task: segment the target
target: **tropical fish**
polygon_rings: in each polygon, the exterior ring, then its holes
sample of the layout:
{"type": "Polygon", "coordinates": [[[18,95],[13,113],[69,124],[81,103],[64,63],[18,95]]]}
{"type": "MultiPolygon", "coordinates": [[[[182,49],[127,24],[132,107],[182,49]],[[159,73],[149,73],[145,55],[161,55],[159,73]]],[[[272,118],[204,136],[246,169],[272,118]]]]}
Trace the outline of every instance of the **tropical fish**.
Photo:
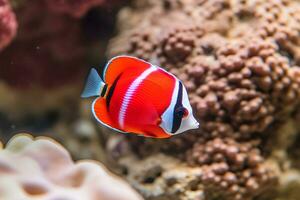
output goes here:
{"type": "Polygon", "coordinates": [[[185,131],[198,128],[199,124],[194,117],[186,89],[182,82],[170,73],[159,67],[137,58],[128,56],[117,56],[110,60],[104,69],[101,78],[96,69],[92,68],[88,76],[86,84],[81,97],[86,98],[94,96],[97,97],[92,104],[92,112],[97,121],[104,125],[116,131],[128,133],[134,133],[142,136],[158,138],[167,138],[185,131]]]}

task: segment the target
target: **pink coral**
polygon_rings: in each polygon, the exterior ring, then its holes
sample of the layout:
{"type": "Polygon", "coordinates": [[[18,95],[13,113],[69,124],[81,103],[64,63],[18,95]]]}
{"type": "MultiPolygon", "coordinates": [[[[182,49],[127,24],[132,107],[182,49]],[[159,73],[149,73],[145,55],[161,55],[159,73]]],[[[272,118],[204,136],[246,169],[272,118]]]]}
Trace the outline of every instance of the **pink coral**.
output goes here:
{"type": "Polygon", "coordinates": [[[15,36],[17,31],[17,23],[15,15],[8,1],[9,0],[0,0],[0,50],[1,50],[8,45],[15,36]]]}

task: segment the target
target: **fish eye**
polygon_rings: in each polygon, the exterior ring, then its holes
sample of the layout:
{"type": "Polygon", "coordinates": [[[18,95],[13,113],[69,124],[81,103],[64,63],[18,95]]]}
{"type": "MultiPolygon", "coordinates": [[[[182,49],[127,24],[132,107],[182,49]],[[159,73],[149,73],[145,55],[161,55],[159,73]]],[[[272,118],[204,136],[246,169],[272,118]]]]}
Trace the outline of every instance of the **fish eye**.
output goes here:
{"type": "Polygon", "coordinates": [[[183,118],[185,118],[189,115],[189,111],[185,108],[184,109],[184,113],[183,118]]]}
{"type": "Polygon", "coordinates": [[[178,107],[175,111],[176,115],[181,118],[186,118],[187,117],[189,113],[187,109],[183,107],[178,107]]]}

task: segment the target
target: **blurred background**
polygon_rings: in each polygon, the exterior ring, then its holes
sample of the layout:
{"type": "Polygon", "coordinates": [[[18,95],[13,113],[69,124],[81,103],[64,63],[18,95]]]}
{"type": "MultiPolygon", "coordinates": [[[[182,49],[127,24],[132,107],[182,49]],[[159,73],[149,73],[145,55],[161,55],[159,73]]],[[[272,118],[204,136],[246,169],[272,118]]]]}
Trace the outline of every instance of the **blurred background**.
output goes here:
{"type": "MultiPolygon", "coordinates": [[[[53,1],[43,0],[28,1],[24,0],[0,0],[0,103],[0,139],[5,142],[13,135],[19,132],[29,132],[35,135],[47,135],[55,138],[64,143],[67,137],[76,137],[75,130],[80,133],[80,128],[85,126],[81,119],[84,111],[89,116],[90,105],[82,106],[80,95],[87,73],[91,67],[101,68],[107,60],[106,51],[109,40],[115,33],[115,23],[118,10],[130,2],[117,0],[111,1],[102,0],[68,1],[57,0],[53,1]]],[[[76,150],[77,146],[71,148],[76,150]]]]}

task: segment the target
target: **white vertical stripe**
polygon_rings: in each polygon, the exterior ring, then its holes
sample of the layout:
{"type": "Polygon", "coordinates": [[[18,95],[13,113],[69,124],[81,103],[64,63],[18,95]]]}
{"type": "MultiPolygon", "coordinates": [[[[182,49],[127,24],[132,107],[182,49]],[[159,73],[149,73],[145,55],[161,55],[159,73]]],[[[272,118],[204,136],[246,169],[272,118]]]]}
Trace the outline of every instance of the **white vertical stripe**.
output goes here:
{"type": "Polygon", "coordinates": [[[158,69],[154,66],[152,66],[146,70],[133,81],[127,90],[123,99],[119,114],[118,120],[120,128],[124,128],[124,121],[127,109],[130,101],[134,94],[134,93],[143,80],[153,72],[157,70],[158,69]]]}
{"type": "Polygon", "coordinates": [[[168,107],[164,112],[161,117],[162,117],[162,124],[161,122],[160,127],[164,129],[165,131],[171,135],[173,135],[173,133],[171,133],[173,124],[173,115],[175,107],[177,101],[179,86],[179,82],[176,77],[175,81],[175,85],[173,90],[172,97],[171,101],[168,107]]]}

